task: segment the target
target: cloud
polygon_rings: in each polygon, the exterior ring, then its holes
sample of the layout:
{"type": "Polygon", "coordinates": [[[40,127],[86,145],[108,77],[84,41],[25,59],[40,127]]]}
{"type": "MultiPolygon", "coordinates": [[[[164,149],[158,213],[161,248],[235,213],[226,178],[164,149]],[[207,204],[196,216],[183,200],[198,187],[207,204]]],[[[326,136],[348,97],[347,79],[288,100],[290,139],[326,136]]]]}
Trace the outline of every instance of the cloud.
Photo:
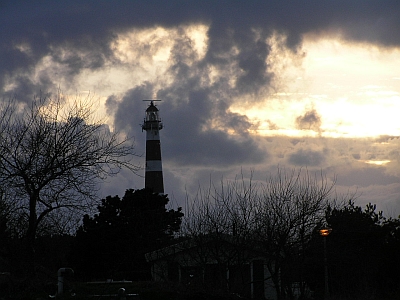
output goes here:
{"type": "Polygon", "coordinates": [[[295,51],[301,43],[304,34],[325,34],[329,32],[340,32],[345,39],[391,46],[399,46],[400,40],[397,34],[400,24],[398,14],[400,3],[396,1],[336,1],[325,5],[318,1],[308,1],[304,3],[287,3],[283,1],[248,1],[244,2],[210,1],[203,2],[192,1],[184,3],[177,1],[119,1],[118,5],[105,1],[100,3],[92,0],[80,1],[74,0],[63,3],[51,1],[43,1],[36,3],[21,1],[3,1],[0,10],[0,27],[4,29],[0,34],[0,84],[2,88],[8,81],[16,82],[16,92],[33,94],[41,89],[46,89],[58,84],[55,79],[34,81],[22,80],[25,76],[32,76],[31,72],[43,58],[48,57],[61,68],[65,68],[71,80],[85,69],[99,69],[111,63],[117,63],[112,46],[119,33],[127,32],[133,28],[140,29],[158,26],[169,28],[181,26],[187,24],[202,23],[208,26],[209,47],[204,63],[223,69],[234,61],[240,71],[236,79],[236,85],[239,93],[255,93],[264,86],[269,84],[272,76],[265,61],[270,49],[265,39],[276,31],[287,36],[286,45],[295,51]]]}
{"type": "Polygon", "coordinates": [[[364,187],[376,185],[387,185],[391,184],[398,183],[399,179],[398,177],[387,174],[385,168],[381,167],[366,167],[362,168],[354,169],[346,171],[342,171],[338,179],[338,185],[347,186],[353,186],[364,187]]]}
{"type": "Polygon", "coordinates": [[[312,109],[308,111],[302,116],[300,116],[296,118],[296,127],[301,130],[307,129],[308,130],[320,131],[320,129],[322,122],[321,117],[315,109],[312,109]]]}
{"type": "Polygon", "coordinates": [[[299,149],[298,151],[294,153],[289,156],[289,162],[294,165],[297,166],[311,166],[313,167],[321,165],[324,161],[324,156],[321,152],[308,149],[299,149]]]}
{"type": "MultiPolygon", "coordinates": [[[[111,1],[75,0],[64,2],[46,0],[38,2],[19,0],[0,2],[0,85],[2,96],[16,95],[19,101],[29,103],[35,94],[56,91],[58,87],[70,94],[93,89],[104,98],[106,114],[114,121],[114,127],[135,139],[138,154],[144,153],[145,135],[141,130],[146,104],[141,100],[155,98],[162,99],[158,106],[165,125],[160,134],[167,189],[175,192],[177,198],[184,198],[184,184],[192,192],[212,174],[212,178],[234,178],[242,168],[257,169],[259,180],[277,165],[285,164],[291,167],[305,166],[343,175],[342,187],[361,185],[364,189],[377,178],[378,185],[392,184],[399,175],[399,138],[387,137],[380,140],[324,139],[320,137],[294,138],[279,136],[264,137],[253,134],[264,117],[267,130],[278,131],[286,127],[268,115],[253,119],[240,111],[231,111],[232,106],[258,108],[266,115],[272,99],[280,92],[287,93],[282,73],[294,63],[299,68],[305,56],[301,47],[304,38],[339,36],[347,42],[396,48],[400,47],[400,2],[396,0],[379,1],[365,0],[323,2],[316,0],[295,3],[281,0],[263,1],[163,1],[159,0],[137,1],[120,0],[117,5],[111,1]],[[391,160],[386,166],[379,168],[365,164],[367,160],[391,160]]],[[[324,124],[319,110],[313,107],[302,114],[297,110],[288,119],[304,132],[310,130],[321,132],[324,124]]],[[[115,193],[119,186],[123,193],[131,179],[134,187],[141,187],[142,179],[127,178],[124,172],[122,180],[111,180],[103,189],[115,193]]]]}

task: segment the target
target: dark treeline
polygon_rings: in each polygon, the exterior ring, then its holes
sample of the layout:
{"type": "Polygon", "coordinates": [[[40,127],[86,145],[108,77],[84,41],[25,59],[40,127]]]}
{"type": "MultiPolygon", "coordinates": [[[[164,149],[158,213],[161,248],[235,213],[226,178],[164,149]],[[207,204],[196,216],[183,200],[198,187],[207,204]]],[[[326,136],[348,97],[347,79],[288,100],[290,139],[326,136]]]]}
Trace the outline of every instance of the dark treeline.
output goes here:
{"type": "MultiPolygon", "coordinates": [[[[194,201],[191,218],[186,218],[182,228],[183,232],[201,245],[205,241],[197,237],[211,232],[216,244],[221,244],[224,235],[233,236],[237,250],[236,257],[243,257],[243,253],[250,251],[257,252],[254,257],[262,257],[264,261],[264,275],[267,271],[270,277],[263,280],[272,280],[276,299],[321,299],[329,297],[333,299],[400,299],[400,260],[398,256],[400,249],[400,218],[385,218],[382,212],[376,211],[376,205],[368,204],[365,208],[355,205],[355,195],[338,196],[334,191],[334,184],[327,181],[324,175],[303,170],[286,171],[279,168],[277,174],[270,177],[260,186],[253,182],[236,181],[203,194],[194,201]],[[320,230],[329,228],[330,235],[322,236],[320,230]]],[[[215,258],[222,265],[228,265],[232,262],[223,255],[216,254],[215,258]]],[[[228,289],[234,291],[235,283],[227,282],[228,289]]],[[[214,253],[221,249],[216,247],[214,253]]]]}
{"type": "MultiPolygon", "coordinates": [[[[37,277],[43,282],[41,293],[45,290],[50,294],[55,292],[55,274],[58,268],[69,266],[75,270],[74,280],[83,281],[112,279],[117,280],[151,280],[150,266],[145,259],[145,253],[176,243],[175,235],[180,228],[183,215],[180,209],[174,210],[167,210],[168,197],[159,195],[145,190],[127,190],[122,198],[109,196],[102,200],[102,204],[98,206],[98,212],[92,216],[85,215],[75,235],[46,235],[37,237],[36,260],[37,277]],[[52,290],[45,286],[53,282],[52,290]]],[[[371,299],[395,299],[399,296],[400,268],[400,259],[398,255],[400,248],[400,219],[386,219],[381,212],[377,212],[375,206],[370,204],[363,208],[350,201],[346,204],[333,208],[328,205],[323,218],[332,230],[328,237],[320,237],[319,230],[322,224],[314,227],[310,240],[300,247],[291,247],[282,262],[282,285],[287,286],[300,281],[306,285],[308,292],[304,294],[304,298],[322,298],[325,292],[324,251],[326,251],[330,296],[334,299],[359,299],[367,297],[371,299]],[[324,250],[323,238],[327,238],[324,250]]],[[[1,296],[8,300],[6,293],[22,292],[21,285],[26,289],[24,278],[19,277],[24,266],[24,252],[19,250],[23,242],[20,238],[11,236],[12,229],[7,224],[7,216],[1,215],[0,238],[0,267],[2,272],[1,285],[1,296]]],[[[286,292],[281,298],[290,298],[290,293],[286,292]]]]}
{"type": "Polygon", "coordinates": [[[169,201],[167,196],[154,193],[150,189],[134,190],[126,190],[124,197],[109,196],[104,199],[93,216],[85,215],[75,235],[67,234],[61,235],[57,234],[37,236],[35,246],[35,278],[34,282],[24,276],[23,270],[29,258],[21,248],[24,244],[24,238],[12,237],[12,228],[7,223],[7,219],[0,209],[1,224],[0,229],[0,270],[2,274],[0,280],[1,288],[0,297],[21,298],[36,292],[34,287],[28,284],[34,284],[50,295],[56,293],[56,275],[59,268],[68,266],[74,270],[74,280],[83,281],[99,281],[108,279],[119,280],[133,280],[138,281],[151,280],[150,268],[145,259],[145,253],[173,243],[175,233],[180,229],[182,215],[181,208],[175,209],[165,209],[169,201]],[[51,281],[50,287],[45,287],[51,281]]]}

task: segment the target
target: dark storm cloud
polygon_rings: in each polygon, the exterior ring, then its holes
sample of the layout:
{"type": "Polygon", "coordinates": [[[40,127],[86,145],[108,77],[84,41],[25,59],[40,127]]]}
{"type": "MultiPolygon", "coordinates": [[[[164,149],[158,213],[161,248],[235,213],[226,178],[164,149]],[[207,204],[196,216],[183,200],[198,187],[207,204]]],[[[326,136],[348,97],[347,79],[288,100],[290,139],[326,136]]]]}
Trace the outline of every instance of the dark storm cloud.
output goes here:
{"type": "Polygon", "coordinates": [[[382,185],[387,185],[395,183],[398,183],[399,179],[397,176],[390,175],[386,173],[386,169],[382,167],[376,167],[367,167],[359,169],[352,169],[347,172],[342,171],[338,179],[337,184],[345,186],[355,186],[366,187],[372,185],[372,186],[377,185],[375,186],[382,185]]]}
{"type": "Polygon", "coordinates": [[[218,23],[219,26],[212,26],[216,23],[211,23],[211,27],[208,33],[210,39],[209,48],[207,54],[206,60],[209,64],[214,65],[227,66],[231,61],[233,57],[225,55],[234,49],[238,51],[238,54],[233,56],[242,72],[237,79],[236,87],[239,93],[257,93],[260,88],[266,85],[270,82],[272,74],[269,75],[266,60],[270,50],[270,46],[266,44],[266,39],[270,31],[259,30],[258,32],[251,31],[251,25],[249,24],[240,27],[236,25],[233,19],[225,24],[218,23]]]}
{"type": "Polygon", "coordinates": [[[4,84],[11,79],[14,87],[10,92],[16,95],[18,100],[31,99],[33,94],[38,94],[40,90],[45,91],[53,89],[57,84],[57,79],[44,74],[40,75],[35,81],[28,77],[29,73],[34,71],[35,65],[44,57],[48,55],[68,70],[64,76],[72,76],[78,73],[84,68],[94,68],[102,65],[103,57],[111,54],[108,43],[111,32],[105,31],[99,14],[96,19],[89,14],[91,7],[86,4],[71,1],[67,3],[56,3],[52,1],[42,1],[38,2],[26,1],[4,1],[0,9],[0,67],[0,84],[3,89],[4,84]],[[68,50],[62,53],[58,52],[58,47],[63,47],[68,50]]]}
{"type": "Polygon", "coordinates": [[[400,2],[395,0],[380,1],[364,0],[323,2],[315,0],[295,3],[287,1],[173,1],[132,1],[122,0],[117,2],[88,0],[52,1],[10,1],[1,1],[0,12],[0,85],[4,89],[4,84],[11,78],[15,78],[15,92],[27,95],[51,88],[57,84],[53,78],[44,77],[32,82],[25,77],[46,54],[67,70],[63,76],[73,76],[85,69],[96,69],[102,67],[108,61],[115,59],[110,43],[118,32],[123,32],[133,27],[142,28],[158,25],[163,26],[174,26],[196,22],[203,22],[211,25],[208,33],[210,45],[205,61],[210,64],[223,65],[227,59],[225,54],[234,48],[238,51],[235,58],[242,72],[237,81],[238,92],[255,93],[261,87],[268,84],[272,75],[268,73],[268,67],[264,62],[270,50],[264,39],[275,30],[287,35],[287,45],[295,49],[302,39],[303,33],[339,32],[349,40],[363,41],[392,46],[400,45],[400,2]],[[60,47],[71,51],[60,52],[60,47]]]}
{"type": "Polygon", "coordinates": [[[319,166],[325,161],[325,157],[323,152],[306,149],[299,149],[298,151],[290,155],[289,160],[290,163],[296,166],[307,166],[314,167],[319,166]]]}
{"type": "Polygon", "coordinates": [[[170,67],[169,73],[173,75],[174,81],[168,86],[158,91],[157,97],[165,100],[162,107],[163,109],[164,119],[168,120],[168,129],[164,133],[164,144],[167,151],[165,156],[178,164],[187,165],[212,165],[216,166],[234,164],[244,164],[252,162],[262,162],[268,157],[268,153],[261,149],[249,135],[248,131],[253,124],[246,117],[229,111],[231,99],[239,93],[230,88],[228,82],[229,78],[221,76],[209,85],[202,84],[204,78],[208,78],[209,65],[201,61],[194,65],[188,66],[185,62],[192,52],[189,44],[184,50],[178,51],[179,57],[173,53],[174,64],[170,67]]]}
{"type": "Polygon", "coordinates": [[[320,115],[318,113],[315,109],[312,109],[308,111],[302,116],[300,116],[296,118],[296,127],[301,130],[305,129],[317,131],[320,131],[320,127],[322,122],[321,119],[320,115]]]}
{"type": "MultiPolygon", "coordinates": [[[[145,116],[145,111],[149,102],[142,101],[148,99],[152,99],[153,91],[153,85],[147,81],[146,83],[131,89],[132,90],[127,91],[121,101],[117,101],[115,94],[109,97],[106,102],[107,111],[116,111],[114,124],[117,130],[127,133],[129,137],[139,137],[143,135],[141,127],[145,116]]],[[[145,146],[141,143],[143,139],[138,138],[136,142],[139,148],[145,146]]]]}

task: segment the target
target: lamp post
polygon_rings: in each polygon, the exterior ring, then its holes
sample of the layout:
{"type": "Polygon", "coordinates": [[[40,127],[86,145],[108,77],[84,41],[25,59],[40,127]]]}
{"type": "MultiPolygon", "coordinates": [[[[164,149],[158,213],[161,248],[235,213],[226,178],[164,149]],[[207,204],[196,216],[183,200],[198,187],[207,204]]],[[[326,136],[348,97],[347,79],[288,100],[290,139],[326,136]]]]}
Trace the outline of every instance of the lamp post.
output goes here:
{"type": "Polygon", "coordinates": [[[323,237],[324,249],[324,268],[325,288],[325,299],[327,299],[330,297],[329,288],[328,273],[327,254],[327,244],[326,240],[327,236],[331,233],[332,229],[328,227],[324,227],[319,230],[319,234],[323,237]]]}

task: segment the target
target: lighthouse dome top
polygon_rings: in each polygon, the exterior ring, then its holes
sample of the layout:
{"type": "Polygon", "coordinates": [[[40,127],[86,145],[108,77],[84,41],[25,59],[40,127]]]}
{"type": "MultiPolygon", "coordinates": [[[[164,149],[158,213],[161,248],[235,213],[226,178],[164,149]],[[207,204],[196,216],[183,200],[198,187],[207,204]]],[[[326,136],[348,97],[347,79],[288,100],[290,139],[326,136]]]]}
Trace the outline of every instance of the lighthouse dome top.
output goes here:
{"type": "Polygon", "coordinates": [[[158,130],[162,129],[162,126],[161,119],[159,116],[159,112],[158,108],[154,105],[153,101],[160,101],[158,100],[151,100],[149,107],[146,110],[144,124],[143,123],[142,129],[146,130],[149,128],[153,129],[158,128],[158,130]],[[156,124],[153,123],[158,123],[156,124]]]}
{"type": "Polygon", "coordinates": [[[149,106],[146,110],[146,112],[155,112],[159,111],[157,107],[156,107],[153,102],[152,100],[149,106]]]}

